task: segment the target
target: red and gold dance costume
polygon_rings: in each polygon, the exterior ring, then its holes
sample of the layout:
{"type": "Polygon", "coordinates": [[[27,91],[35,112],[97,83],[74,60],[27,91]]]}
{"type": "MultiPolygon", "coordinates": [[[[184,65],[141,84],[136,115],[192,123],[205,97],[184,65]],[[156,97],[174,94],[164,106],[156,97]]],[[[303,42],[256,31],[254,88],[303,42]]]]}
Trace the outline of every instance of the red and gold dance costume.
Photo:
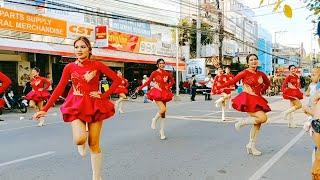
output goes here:
{"type": "Polygon", "coordinates": [[[122,94],[120,93],[127,94],[128,92],[128,87],[129,85],[128,80],[123,77],[121,77],[121,84],[115,89],[114,94],[122,94]]]}
{"type": "Polygon", "coordinates": [[[140,86],[138,90],[142,90],[142,88],[148,85],[150,85],[151,81],[154,80],[156,85],[148,91],[146,95],[147,95],[148,99],[157,101],[161,101],[165,103],[172,100],[173,96],[174,96],[170,89],[174,83],[174,78],[173,80],[172,74],[164,70],[157,70],[152,72],[148,80],[141,86],[140,86]]]}
{"type": "MultiPolygon", "coordinates": [[[[231,94],[232,91],[235,90],[235,85],[233,85],[235,84],[231,85],[228,87],[224,88],[224,93],[229,94],[227,95],[231,94]]],[[[230,73],[226,74],[224,74],[224,83],[225,83],[232,80],[234,77],[234,75],[230,73]]]]}
{"type": "Polygon", "coordinates": [[[63,115],[63,120],[66,122],[70,122],[77,119],[90,123],[91,122],[104,120],[114,115],[115,111],[113,103],[109,101],[108,97],[113,93],[116,87],[121,83],[121,79],[111,69],[100,62],[96,61],[86,60],[82,63],[76,62],[68,64],[64,69],[61,79],[59,83],[45,107],[44,106],[43,111],[48,111],[48,110],[63,92],[65,87],[71,78],[72,83],[72,87],[64,103],[60,108],[63,115]],[[99,91],[99,78],[102,72],[104,74],[108,77],[111,78],[113,82],[109,90],[101,95],[101,98],[97,98],[90,96],[90,93],[99,91]]]}
{"type": "MultiPolygon", "coordinates": [[[[6,89],[10,86],[11,82],[10,78],[9,78],[4,74],[0,72],[0,80],[2,84],[0,87],[0,94],[4,93],[6,89]]],[[[0,108],[3,108],[5,104],[5,102],[1,97],[0,99],[0,108]]]]}
{"type": "Polygon", "coordinates": [[[51,83],[49,79],[39,76],[35,76],[31,81],[32,91],[31,91],[26,95],[26,99],[28,100],[32,100],[36,102],[36,103],[39,102],[49,99],[50,95],[50,93],[46,90],[50,87],[51,83]]]}
{"type": "Polygon", "coordinates": [[[301,86],[300,84],[300,80],[298,76],[296,75],[288,75],[282,85],[282,87],[281,89],[283,93],[283,98],[289,100],[303,99],[303,94],[300,90],[301,86]]]}
{"type": "Polygon", "coordinates": [[[252,72],[248,70],[244,70],[237,75],[230,81],[229,81],[217,88],[223,88],[231,86],[229,85],[233,85],[237,82],[241,80],[243,81],[244,91],[242,92],[234,98],[232,100],[232,104],[233,108],[239,111],[244,112],[253,112],[262,111],[267,112],[271,111],[271,110],[266,99],[263,98],[262,95],[268,88],[270,86],[270,82],[266,75],[262,72],[258,71],[252,72]]]}
{"type": "Polygon", "coordinates": [[[211,94],[215,95],[216,94],[222,94],[223,90],[224,89],[219,88],[221,89],[217,88],[221,86],[226,82],[224,81],[225,79],[223,74],[219,74],[221,75],[217,75],[214,77],[213,84],[211,91],[211,94]]]}

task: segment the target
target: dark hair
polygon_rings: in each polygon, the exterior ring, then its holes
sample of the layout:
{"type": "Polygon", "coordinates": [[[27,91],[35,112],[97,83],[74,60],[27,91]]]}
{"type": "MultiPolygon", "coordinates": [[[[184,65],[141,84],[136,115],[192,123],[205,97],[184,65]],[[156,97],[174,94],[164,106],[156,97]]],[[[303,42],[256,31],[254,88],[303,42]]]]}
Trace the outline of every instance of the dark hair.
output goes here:
{"type": "Polygon", "coordinates": [[[227,66],[223,69],[228,69],[226,68],[230,69],[232,69],[228,66],[227,66]]]}
{"type": "Polygon", "coordinates": [[[246,59],[248,65],[249,60],[251,56],[255,56],[258,60],[258,56],[255,54],[252,53],[248,55],[247,54],[246,59]]]}
{"type": "MultiPolygon", "coordinates": [[[[74,47],[76,43],[76,42],[80,41],[80,40],[84,42],[86,44],[90,51],[91,51],[92,51],[92,47],[90,41],[87,37],[83,36],[81,36],[77,38],[74,42],[74,47]]],[[[89,53],[89,59],[91,57],[92,53],[92,52],[89,53]]]]}
{"type": "Polygon", "coordinates": [[[158,61],[156,63],[157,67],[158,65],[161,61],[165,63],[164,59],[160,58],[156,60],[158,61]]]}
{"type": "Polygon", "coordinates": [[[289,69],[290,72],[291,67],[297,67],[294,65],[289,65],[288,69],[289,69]]]}
{"type": "Polygon", "coordinates": [[[316,131],[314,132],[320,133],[320,123],[319,119],[315,119],[311,121],[311,127],[316,131]]]}
{"type": "Polygon", "coordinates": [[[40,69],[38,67],[35,67],[31,69],[34,70],[38,72],[39,73],[40,73],[40,69]]]}

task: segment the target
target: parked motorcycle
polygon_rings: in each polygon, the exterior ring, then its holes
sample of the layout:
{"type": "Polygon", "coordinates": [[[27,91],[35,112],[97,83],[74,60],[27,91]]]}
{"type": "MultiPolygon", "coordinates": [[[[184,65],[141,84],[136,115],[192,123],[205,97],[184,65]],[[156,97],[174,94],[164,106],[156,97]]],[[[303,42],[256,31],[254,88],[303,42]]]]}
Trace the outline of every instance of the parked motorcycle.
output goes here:
{"type": "Polygon", "coordinates": [[[29,102],[21,97],[16,97],[13,91],[14,90],[8,89],[10,90],[5,91],[2,97],[5,102],[5,103],[4,107],[0,108],[0,114],[2,114],[3,110],[13,110],[18,109],[21,111],[19,112],[26,113],[27,111],[28,103],[29,102]]]}

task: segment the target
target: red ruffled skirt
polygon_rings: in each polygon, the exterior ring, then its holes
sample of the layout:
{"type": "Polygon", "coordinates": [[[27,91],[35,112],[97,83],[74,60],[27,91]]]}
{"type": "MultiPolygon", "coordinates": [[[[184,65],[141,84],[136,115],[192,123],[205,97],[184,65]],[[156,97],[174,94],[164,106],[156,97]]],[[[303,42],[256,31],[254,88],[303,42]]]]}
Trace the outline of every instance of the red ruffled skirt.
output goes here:
{"type": "Polygon", "coordinates": [[[229,95],[230,93],[231,95],[231,92],[235,89],[224,89],[223,92],[229,95]]]}
{"type": "Polygon", "coordinates": [[[45,90],[41,91],[32,91],[34,90],[31,91],[27,94],[25,98],[28,100],[32,100],[36,102],[38,102],[49,99],[50,95],[50,93],[49,92],[45,90]]]}
{"type": "Polygon", "coordinates": [[[283,91],[283,98],[289,100],[296,100],[296,98],[301,99],[303,99],[303,93],[298,89],[287,88],[287,89],[283,91]]]}
{"type": "Polygon", "coordinates": [[[262,111],[267,112],[271,111],[270,107],[268,105],[268,101],[261,96],[253,95],[249,94],[245,92],[241,92],[239,95],[232,99],[232,104],[233,108],[239,111],[244,112],[253,112],[262,111]]]}
{"type": "Polygon", "coordinates": [[[0,108],[3,108],[5,106],[5,102],[4,99],[0,98],[0,108]]]}
{"type": "Polygon", "coordinates": [[[60,112],[61,110],[63,116],[63,120],[66,122],[70,122],[77,119],[90,123],[90,122],[101,121],[106,119],[114,115],[115,113],[114,104],[110,101],[106,99],[94,98],[91,97],[87,95],[81,96],[73,95],[73,93],[69,94],[62,106],[60,108],[60,112]]]}
{"type": "Polygon", "coordinates": [[[148,99],[152,100],[165,102],[171,101],[174,95],[170,90],[168,90],[164,89],[160,90],[157,88],[152,88],[152,89],[148,91],[146,95],[147,95],[148,99]]]}
{"type": "Polygon", "coordinates": [[[114,91],[113,93],[116,94],[121,94],[122,93],[127,94],[128,93],[128,89],[126,88],[121,87],[117,87],[114,91]]]}

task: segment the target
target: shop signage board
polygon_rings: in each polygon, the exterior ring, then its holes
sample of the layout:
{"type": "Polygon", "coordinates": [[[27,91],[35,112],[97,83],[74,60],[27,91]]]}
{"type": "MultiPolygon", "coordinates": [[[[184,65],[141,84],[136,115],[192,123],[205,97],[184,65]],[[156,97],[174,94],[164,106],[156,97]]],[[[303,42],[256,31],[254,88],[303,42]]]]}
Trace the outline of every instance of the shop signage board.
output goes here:
{"type": "Polygon", "coordinates": [[[95,30],[94,26],[90,25],[85,25],[74,23],[69,23],[68,21],[68,26],[67,37],[70,39],[75,39],[79,37],[80,36],[84,36],[88,38],[91,42],[94,42],[95,40],[95,30]]]}
{"type": "Polygon", "coordinates": [[[95,47],[108,47],[108,27],[106,26],[96,26],[95,29],[95,47]]]}
{"type": "Polygon", "coordinates": [[[66,21],[61,20],[47,17],[39,15],[12,10],[4,8],[0,8],[0,28],[3,29],[7,29],[17,31],[26,32],[34,34],[44,35],[57,37],[66,38],[67,36],[66,28],[67,24],[66,21]]]}
{"type": "Polygon", "coordinates": [[[120,19],[110,19],[109,21],[109,25],[110,29],[126,33],[131,34],[133,34],[146,37],[151,37],[151,31],[150,24],[141,22],[124,20],[120,19]]]}

